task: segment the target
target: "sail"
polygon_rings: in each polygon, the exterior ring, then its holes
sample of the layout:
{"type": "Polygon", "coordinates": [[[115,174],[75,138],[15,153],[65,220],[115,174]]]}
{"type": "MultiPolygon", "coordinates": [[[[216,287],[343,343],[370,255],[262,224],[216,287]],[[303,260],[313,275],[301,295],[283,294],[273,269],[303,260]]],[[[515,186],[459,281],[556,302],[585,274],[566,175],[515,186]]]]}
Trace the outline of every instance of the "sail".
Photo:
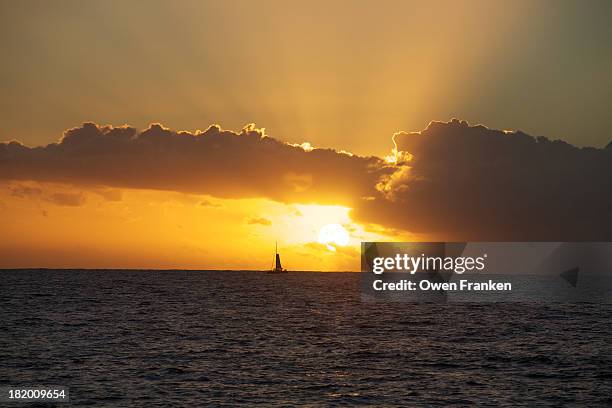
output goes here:
{"type": "Polygon", "coordinates": [[[275,270],[282,270],[281,262],[280,257],[281,256],[277,253],[276,253],[275,270]]]}

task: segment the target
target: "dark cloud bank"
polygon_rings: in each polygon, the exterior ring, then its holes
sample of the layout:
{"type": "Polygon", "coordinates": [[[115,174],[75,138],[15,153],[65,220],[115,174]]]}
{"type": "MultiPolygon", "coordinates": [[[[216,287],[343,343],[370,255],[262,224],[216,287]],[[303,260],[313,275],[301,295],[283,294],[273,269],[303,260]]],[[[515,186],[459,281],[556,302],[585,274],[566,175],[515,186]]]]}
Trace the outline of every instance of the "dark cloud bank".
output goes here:
{"type": "Polygon", "coordinates": [[[154,124],[142,133],[131,127],[101,127],[87,122],[82,127],[68,130],[60,142],[43,147],[29,148],[15,142],[0,145],[0,179],[14,179],[61,182],[88,186],[92,185],[131,188],[144,188],[208,194],[225,198],[265,197],[284,202],[314,202],[351,204],[361,196],[375,194],[375,186],[378,178],[393,171],[381,165],[381,161],[375,157],[365,158],[342,154],[330,149],[316,149],[310,152],[266,136],[252,126],[248,126],[240,133],[222,130],[214,125],[202,133],[175,132],[154,124]]]}
{"type": "Polygon", "coordinates": [[[354,215],[358,220],[424,234],[442,240],[612,240],[612,144],[604,149],[574,147],[564,142],[532,137],[520,132],[503,132],[454,120],[450,122],[432,122],[424,131],[416,133],[398,133],[394,137],[399,162],[392,165],[376,157],[359,157],[327,149],[308,150],[272,139],[250,125],[238,133],[222,130],[215,125],[200,133],[175,132],[154,124],[142,133],[131,127],[100,127],[91,123],[67,131],[61,141],[44,147],[30,148],[14,142],[0,144],[0,179],[62,182],[82,186],[103,186],[157,189],[207,194],[225,198],[266,197],[277,201],[349,205],[354,208],[354,215]]]}

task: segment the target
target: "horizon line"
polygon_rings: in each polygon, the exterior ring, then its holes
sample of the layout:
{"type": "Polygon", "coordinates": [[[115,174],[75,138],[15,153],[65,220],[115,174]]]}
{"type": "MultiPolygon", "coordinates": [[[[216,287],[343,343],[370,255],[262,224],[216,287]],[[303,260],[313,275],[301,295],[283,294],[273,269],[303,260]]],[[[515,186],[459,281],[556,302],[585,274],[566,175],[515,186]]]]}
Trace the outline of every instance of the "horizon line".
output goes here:
{"type": "MultiPolygon", "coordinates": [[[[113,271],[169,271],[204,272],[265,272],[269,269],[201,269],[179,268],[63,268],[41,267],[20,267],[12,268],[0,267],[0,271],[22,271],[26,270],[35,271],[113,271]]],[[[296,272],[303,273],[360,273],[360,271],[352,271],[348,270],[342,271],[316,270],[289,270],[288,273],[292,273],[296,272]]]]}

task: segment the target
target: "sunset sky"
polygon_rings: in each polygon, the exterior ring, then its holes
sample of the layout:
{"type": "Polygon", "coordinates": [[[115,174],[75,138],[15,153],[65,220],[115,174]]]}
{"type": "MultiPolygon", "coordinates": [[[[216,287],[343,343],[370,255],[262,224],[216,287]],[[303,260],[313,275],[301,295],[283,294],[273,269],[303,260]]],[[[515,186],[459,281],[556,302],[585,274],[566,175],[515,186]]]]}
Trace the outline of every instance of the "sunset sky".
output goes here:
{"type": "Polygon", "coordinates": [[[0,267],[79,267],[269,269],[276,239],[289,270],[359,270],[359,241],[431,239],[478,240],[594,240],[611,238],[610,186],[605,175],[612,171],[612,115],[612,28],[611,2],[543,1],[489,2],[331,1],[234,1],[42,1],[0,2],[0,142],[0,187],[0,267]]]}

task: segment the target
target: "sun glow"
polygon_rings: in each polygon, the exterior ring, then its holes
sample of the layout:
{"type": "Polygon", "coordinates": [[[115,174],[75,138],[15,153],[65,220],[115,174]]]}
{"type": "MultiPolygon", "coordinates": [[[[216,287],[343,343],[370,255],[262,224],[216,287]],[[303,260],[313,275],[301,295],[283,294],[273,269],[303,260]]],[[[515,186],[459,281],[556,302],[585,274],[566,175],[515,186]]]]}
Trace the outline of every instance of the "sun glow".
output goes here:
{"type": "Polygon", "coordinates": [[[269,260],[276,240],[284,263],[289,270],[359,271],[360,254],[359,247],[361,241],[403,241],[410,240],[372,225],[364,225],[351,217],[349,207],[334,205],[304,204],[287,204],[261,198],[227,199],[210,196],[144,189],[82,188],[55,183],[23,182],[0,183],[0,223],[4,235],[11,236],[11,240],[0,240],[0,267],[19,267],[34,268],[44,266],[62,268],[212,269],[262,270],[269,268],[269,260]]]}
{"type": "Polygon", "coordinates": [[[349,233],[342,225],[338,224],[327,224],[320,229],[318,240],[319,243],[325,245],[329,250],[334,251],[336,250],[335,246],[346,246],[349,242],[349,233]]]}

